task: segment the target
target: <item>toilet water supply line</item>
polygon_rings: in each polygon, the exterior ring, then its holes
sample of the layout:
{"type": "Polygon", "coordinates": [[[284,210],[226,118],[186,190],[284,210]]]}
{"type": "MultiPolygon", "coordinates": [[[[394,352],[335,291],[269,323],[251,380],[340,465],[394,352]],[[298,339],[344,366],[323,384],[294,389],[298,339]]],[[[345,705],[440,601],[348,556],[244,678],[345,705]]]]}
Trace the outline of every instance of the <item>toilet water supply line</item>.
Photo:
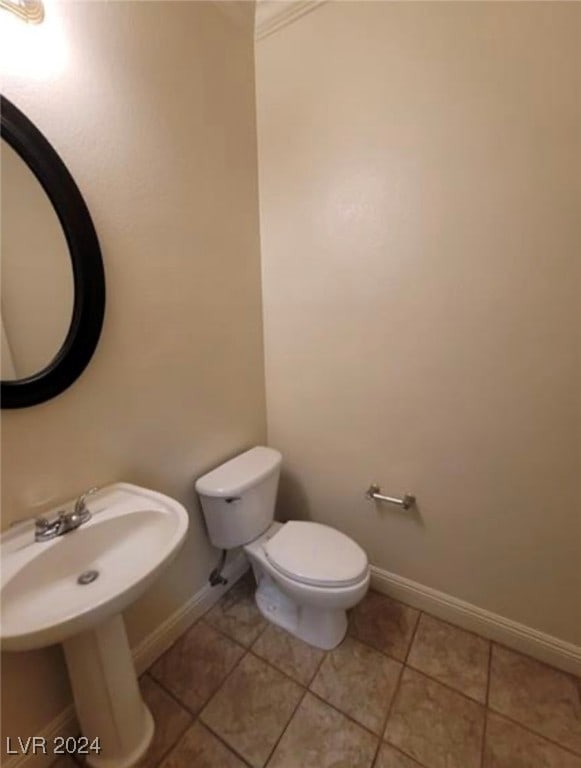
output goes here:
{"type": "Polygon", "coordinates": [[[216,568],[211,571],[209,578],[209,582],[211,586],[226,585],[229,581],[221,574],[225,564],[227,554],[227,550],[223,548],[220,558],[219,562],[216,568]]]}

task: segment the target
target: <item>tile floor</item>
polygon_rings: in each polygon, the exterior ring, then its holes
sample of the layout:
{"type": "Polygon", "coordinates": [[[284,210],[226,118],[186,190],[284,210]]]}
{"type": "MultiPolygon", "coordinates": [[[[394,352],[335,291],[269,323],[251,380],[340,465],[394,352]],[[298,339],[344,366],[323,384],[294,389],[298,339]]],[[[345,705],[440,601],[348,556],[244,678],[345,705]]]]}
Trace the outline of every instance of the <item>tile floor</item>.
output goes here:
{"type": "Polygon", "coordinates": [[[263,620],[254,603],[252,578],[244,577],[149,669],[141,680],[143,694],[158,724],[154,742],[138,768],[377,768],[581,768],[581,680],[446,623],[372,591],[351,614],[348,636],[336,650],[326,653],[310,647],[263,620]]]}

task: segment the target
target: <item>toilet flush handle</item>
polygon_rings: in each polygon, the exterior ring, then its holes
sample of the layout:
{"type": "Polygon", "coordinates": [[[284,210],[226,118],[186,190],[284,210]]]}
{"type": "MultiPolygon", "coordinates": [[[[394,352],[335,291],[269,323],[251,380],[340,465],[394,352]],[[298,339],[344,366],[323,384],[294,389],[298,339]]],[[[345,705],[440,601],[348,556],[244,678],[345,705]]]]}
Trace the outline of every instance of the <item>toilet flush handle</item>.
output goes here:
{"type": "Polygon", "coordinates": [[[227,497],[225,500],[227,504],[230,504],[236,502],[240,500],[240,497],[227,497]]]}

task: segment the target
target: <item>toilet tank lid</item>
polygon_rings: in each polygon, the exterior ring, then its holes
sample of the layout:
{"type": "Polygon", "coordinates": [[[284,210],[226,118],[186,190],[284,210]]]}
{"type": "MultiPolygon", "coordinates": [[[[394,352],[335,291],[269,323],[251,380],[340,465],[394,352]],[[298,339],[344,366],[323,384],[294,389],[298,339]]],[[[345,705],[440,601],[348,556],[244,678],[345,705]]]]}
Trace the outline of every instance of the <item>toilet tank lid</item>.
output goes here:
{"type": "Polygon", "coordinates": [[[281,466],[282,456],[277,450],[262,446],[257,446],[237,456],[197,479],[195,486],[197,492],[201,495],[215,497],[228,497],[238,495],[266,477],[281,466]]]}

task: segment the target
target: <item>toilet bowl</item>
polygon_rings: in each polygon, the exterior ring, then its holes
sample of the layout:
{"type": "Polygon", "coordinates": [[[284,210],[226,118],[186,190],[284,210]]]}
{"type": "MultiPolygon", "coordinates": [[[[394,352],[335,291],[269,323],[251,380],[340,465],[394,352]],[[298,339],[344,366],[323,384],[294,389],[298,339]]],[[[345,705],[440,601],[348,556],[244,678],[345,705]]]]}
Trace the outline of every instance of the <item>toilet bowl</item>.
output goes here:
{"type": "Polygon", "coordinates": [[[277,450],[264,447],[256,447],[230,460],[197,480],[196,489],[200,497],[210,539],[215,546],[225,550],[242,546],[249,559],[257,585],[255,596],[258,607],[265,618],[312,645],[327,650],[337,647],[347,631],[347,611],[363,598],[368,588],[370,577],[367,557],[363,549],[345,534],[331,527],[317,523],[304,521],[274,522],[274,511],[282,456],[277,450]]]}
{"type": "Polygon", "coordinates": [[[347,610],[359,603],[368,590],[370,577],[367,559],[362,549],[345,535],[329,527],[310,522],[291,522],[284,524],[274,522],[264,534],[244,547],[251,564],[257,585],[255,596],[259,610],[265,618],[313,646],[327,650],[334,648],[342,641],[347,629],[347,610]],[[338,535],[344,538],[343,554],[352,547],[350,561],[333,556],[332,547],[338,535]],[[310,561],[311,569],[305,556],[305,546],[314,549],[315,539],[319,539],[316,543],[319,559],[310,561]],[[276,548],[277,543],[288,534],[292,526],[292,541],[286,542],[284,547],[276,548]],[[280,561],[272,553],[269,557],[269,544],[272,552],[280,548],[280,561]],[[302,567],[297,565],[297,560],[304,560],[302,567]],[[322,561],[326,561],[323,574],[322,561]]]}

